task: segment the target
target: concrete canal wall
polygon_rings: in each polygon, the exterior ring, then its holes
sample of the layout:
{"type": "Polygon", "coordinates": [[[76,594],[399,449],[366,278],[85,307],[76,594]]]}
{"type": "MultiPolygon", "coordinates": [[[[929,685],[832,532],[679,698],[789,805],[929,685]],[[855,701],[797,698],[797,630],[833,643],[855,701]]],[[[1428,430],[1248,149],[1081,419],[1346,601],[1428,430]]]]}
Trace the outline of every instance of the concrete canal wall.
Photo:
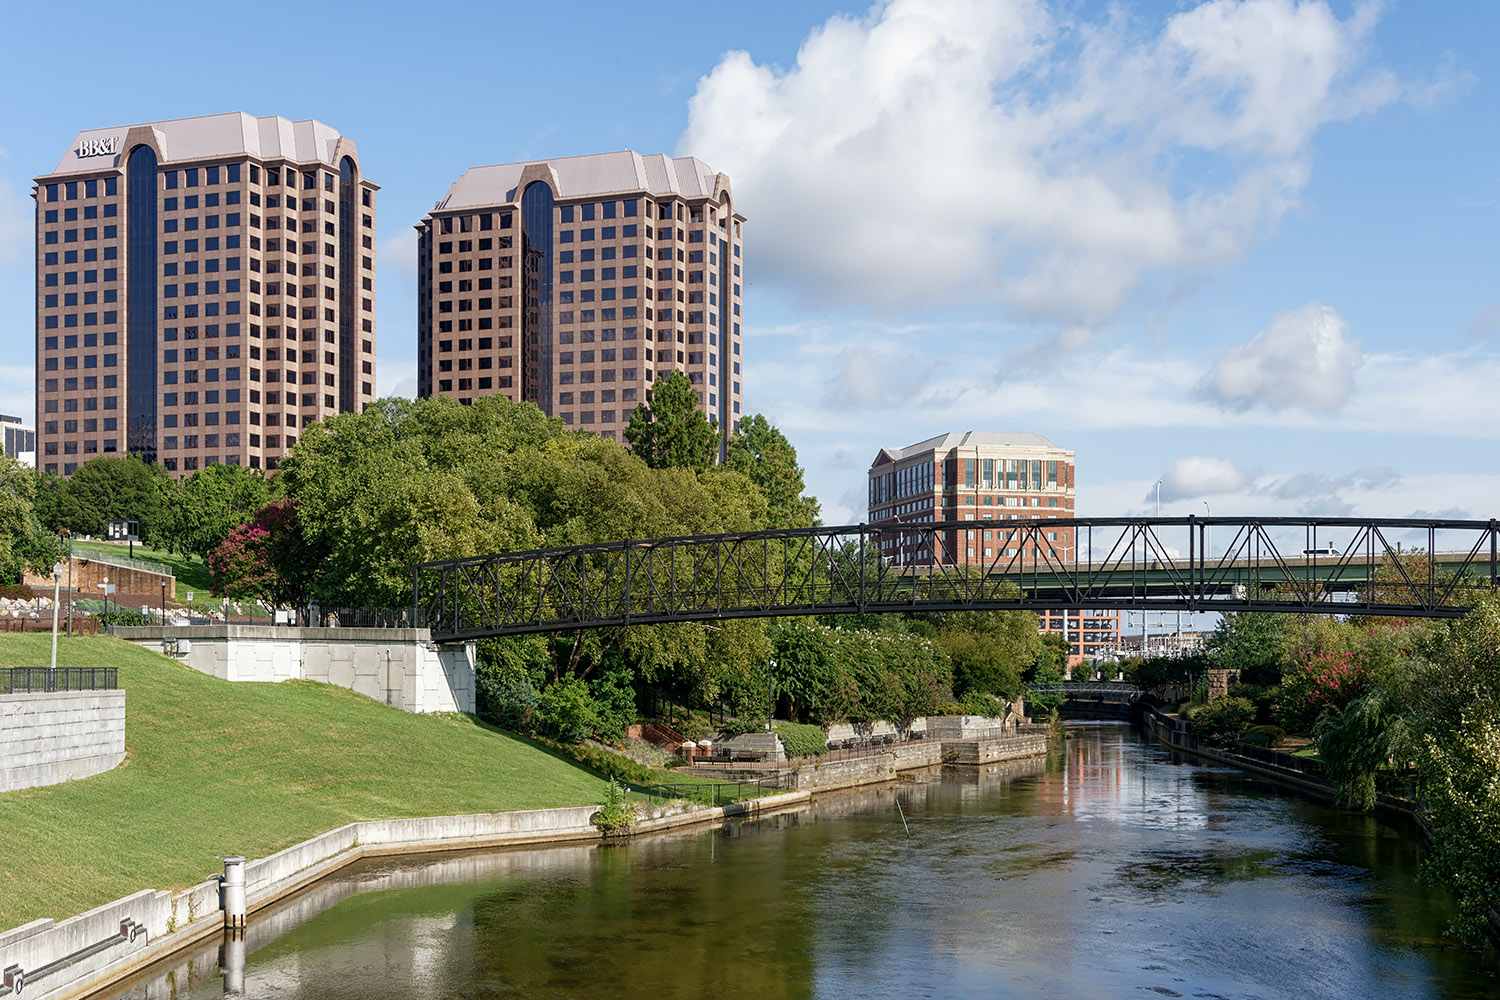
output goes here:
{"type": "Polygon", "coordinates": [[[433,644],[427,629],[214,625],[178,627],[116,627],[115,635],[141,646],[162,652],[199,671],[229,681],[277,682],[303,678],[352,690],[391,706],[412,712],[474,712],[476,708],[475,679],[475,643],[433,644]]]}
{"type": "Polygon", "coordinates": [[[111,690],[0,694],[0,792],[54,784],[100,773],[120,765],[125,756],[125,691],[111,690]]]}

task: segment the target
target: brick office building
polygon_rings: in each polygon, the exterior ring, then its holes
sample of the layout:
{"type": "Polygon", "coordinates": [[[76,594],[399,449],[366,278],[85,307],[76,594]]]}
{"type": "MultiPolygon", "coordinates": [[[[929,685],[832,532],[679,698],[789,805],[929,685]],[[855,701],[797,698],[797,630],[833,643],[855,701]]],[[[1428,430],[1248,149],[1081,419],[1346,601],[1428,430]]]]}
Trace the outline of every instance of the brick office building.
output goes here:
{"type": "Polygon", "coordinates": [[[739,419],[741,404],[742,215],[735,212],[728,178],[696,159],[619,152],[469,168],[418,225],[418,389],[420,396],[449,395],[466,402],[494,393],[533,403],[572,426],[620,440],[634,406],[647,400],[653,382],[675,370],[686,374],[698,392],[700,406],[727,437],[739,419]]]}
{"type": "MultiPolygon", "coordinates": [[[[898,565],[990,567],[997,571],[1069,563],[1080,557],[1072,527],[1047,528],[1045,521],[1075,518],[1075,455],[1037,434],[970,431],[949,433],[902,448],[880,450],[868,471],[868,522],[954,522],[954,526],[933,533],[891,537],[883,541],[882,557],[898,565]]],[[[1040,616],[1041,630],[1064,632],[1073,648],[1070,663],[1092,658],[1119,641],[1118,611],[1048,611],[1040,616]]]]}
{"type": "Polygon", "coordinates": [[[96,455],[132,452],[179,475],[219,462],[273,470],[304,426],[335,413],[360,411],[374,396],[375,185],[363,178],[354,143],[321,122],[227,114],[82,131],[53,172],[35,179],[38,464],[65,476],[96,455]]]}

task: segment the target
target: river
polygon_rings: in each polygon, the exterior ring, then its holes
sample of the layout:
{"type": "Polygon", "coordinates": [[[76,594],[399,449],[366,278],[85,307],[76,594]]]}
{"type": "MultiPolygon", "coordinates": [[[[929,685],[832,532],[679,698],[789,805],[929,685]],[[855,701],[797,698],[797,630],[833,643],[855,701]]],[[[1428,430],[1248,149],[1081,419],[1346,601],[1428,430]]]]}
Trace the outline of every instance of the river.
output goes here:
{"type": "Polygon", "coordinates": [[[925,997],[1476,998],[1500,994],[1500,960],[1454,947],[1441,933],[1452,912],[1447,896],[1418,882],[1421,846],[1414,832],[1271,791],[1241,775],[1175,758],[1122,724],[1070,725],[1071,738],[1048,759],[976,769],[936,768],[895,784],[827,797],[803,811],[613,845],[366,861],[252,921],[244,943],[211,947],[148,974],[112,997],[199,999],[230,994],[286,1000],[391,997],[693,998],[925,997]]]}

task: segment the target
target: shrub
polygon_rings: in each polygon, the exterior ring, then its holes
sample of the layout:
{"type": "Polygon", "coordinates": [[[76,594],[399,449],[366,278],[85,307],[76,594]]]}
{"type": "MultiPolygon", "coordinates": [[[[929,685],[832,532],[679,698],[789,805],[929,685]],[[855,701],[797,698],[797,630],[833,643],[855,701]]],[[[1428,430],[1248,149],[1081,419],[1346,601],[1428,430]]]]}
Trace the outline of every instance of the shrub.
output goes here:
{"type": "Polygon", "coordinates": [[[1257,725],[1247,729],[1241,741],[1248,741],[1249,736],[1263,736],[1266,741],[1263,745],[1273,747],[1282,745],[1286,739],[1286,733],[1280,727],[1273,725],[1257,725]]]}
{"type": "Polygon", "coordinates": [[[1239,736],[1238,741],[1241,745],[1260,748],[1268,748],[1270,745],[1270,738],[1266,733],[1260,732],[1247,731],[1239,736]]]}
{"type": "Polygon", "coordinates": [[[635,807],[626,802],[624,791],[618,782],[611,778],[607,782],[606,792],[599,811],[593,815],[592,822],[603,830],[609,832],[628,832],[634,827],[637,817],[635,807]]]}
{"type": "Polygon", "coordinates": [[[1224,743],[1238,736],[1250,725],[1254,718],[1254,705],[1246,699],[1226,696],[1200,707],[1193,713],[1192,720],[1195,732],[1202,737],[1216,743],[1224,743]]]}
{"type": "Polygon", "coordinates": [[[597,729],[599,720],[596,707],[585,683],[573,676],[550,682],[540,694],[537,706],[537,714],[540,728],[549,735],[565,743],[579,743],[586,739],[597,729]]]}
{"type": "Polygon", "coordinates": [[[139,611],[131,610],[112,610],[109,612],[98,615],[101,624],[108,626],[118,625],[127,626],[144,626],[153,624],[148,616],[139,611]]]}
{"type": "Polygon", "coordinates": [[[30,601],[34,599],[36,595],[32,588],[20,583],[0,585],[0,598],[15,600],[30,601]]]}
{"type": "Polygon", "coordinates": [[[478,678],[479,707],[481,716],[504,728],[517,732],[530,732],[534,728],[536,711],[540,698],[539,693],[529,679],[523,677],[502,681],[487,673],[481,672],[478,678]]]}
{"type": "Polygon", "coordinates": [[[772,730],[781,738],[789,757],[801,757],[821,755],[827,751],[826,737],[822,729],[813,725],[784,722],[775,722],[772,730]]]}

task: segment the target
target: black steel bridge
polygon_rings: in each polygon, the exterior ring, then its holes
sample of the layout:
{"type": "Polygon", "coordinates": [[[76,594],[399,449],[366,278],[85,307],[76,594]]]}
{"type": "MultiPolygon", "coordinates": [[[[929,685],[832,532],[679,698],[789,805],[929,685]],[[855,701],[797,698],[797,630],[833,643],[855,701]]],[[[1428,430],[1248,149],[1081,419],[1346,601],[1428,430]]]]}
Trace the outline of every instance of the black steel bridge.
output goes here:
{"type": "Polygon", "coordinates": [[[1496,520],[1188,517],[1173,518],[1053,519],[876,524],[773,530],[580,545],[428,562],[413,567],[413,614],[440,641],[646,624],[819,614],[990,610],[1121,609],[1322,613],[1451,618],[1465,614],[1477,589],[1494,589],[1500,581],[1496,520]],[[989,529],[1013,533],[995,557],[967,559],[969,534],[989,529]],[[907,562],[891,553],[936,554],[907,562]]]}

